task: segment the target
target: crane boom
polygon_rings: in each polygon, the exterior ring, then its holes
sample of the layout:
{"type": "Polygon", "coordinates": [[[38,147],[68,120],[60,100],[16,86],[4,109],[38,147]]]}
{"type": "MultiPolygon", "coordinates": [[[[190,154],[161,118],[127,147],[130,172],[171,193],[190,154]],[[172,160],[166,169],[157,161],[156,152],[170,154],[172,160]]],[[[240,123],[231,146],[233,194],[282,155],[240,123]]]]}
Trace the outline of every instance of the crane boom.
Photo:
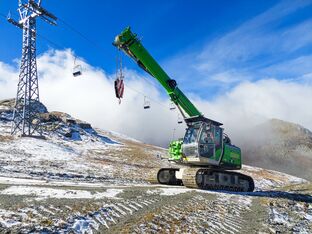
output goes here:
{"type": "Polygon", "coordinates": [[[168,75],[160,66],[144,47],[138,38],[136,34],[132,33],[130,27],[127,27],[122,33],[116,36],[115,40],[113,44],[120,49],[121,49],[133,59],[137,62],[139,66],[152,76],[159,81],[159,82],[165,89],[170,97],[172,102],[176,104],[179,108],[179,109],[184,111],[184,117],[186,113],[190,117],[197,117],[202,116],[202,114],[177,86],[176,80],[171,79],[168,75]]]}

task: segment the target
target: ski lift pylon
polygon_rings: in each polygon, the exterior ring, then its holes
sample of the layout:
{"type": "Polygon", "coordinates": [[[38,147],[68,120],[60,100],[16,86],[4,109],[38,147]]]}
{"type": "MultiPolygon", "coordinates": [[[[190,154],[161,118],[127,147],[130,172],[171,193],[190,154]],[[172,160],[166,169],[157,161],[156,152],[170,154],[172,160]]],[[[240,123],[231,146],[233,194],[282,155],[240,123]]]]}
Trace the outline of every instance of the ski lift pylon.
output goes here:
{"type": "Polygon", "coordinates": [[[77,64],[76,66],[76,58],[75,56],[74,62],[73,73],[72,73],[74,77],[76,77],[82,75],[82,68],[80,64],[77,64]]]}
{"type": "Polygon", "coordinates": [[[150,109],[150,101],[146,98],[148,97],[144,96],[144,107],[143,105],[144,109],[150,109]]]}

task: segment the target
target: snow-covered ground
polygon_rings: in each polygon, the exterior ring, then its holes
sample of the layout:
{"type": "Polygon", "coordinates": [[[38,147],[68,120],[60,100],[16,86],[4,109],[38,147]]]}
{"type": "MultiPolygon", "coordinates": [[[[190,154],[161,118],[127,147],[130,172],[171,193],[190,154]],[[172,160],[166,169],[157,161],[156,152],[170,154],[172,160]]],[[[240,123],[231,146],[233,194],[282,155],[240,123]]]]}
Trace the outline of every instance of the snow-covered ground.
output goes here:
{"type": "MultiPolygon", "coordinates": [[[[118,156],[123,152],[128,150],[123,143],[117,141],[121,136],[117,134],[109,133],[112,137],[116,136],[114,140],[102,134],[91,128],[82,128],[77,125],[70,125],[62,124],[57,131],[51,132],[44,131],[45,139],[29,138],[14,138],[0,142],[0,175],[10,177],[35,178],[49,180],[92,181],[114,180],[116,169],[127,171],[131,170],[132,166],[128,164],[122,164],[126,159],[118,156]],[[64,136],[71,131],[71,137],[64,136]],[[119,165],[113,165],[119,163],[119,165]]],[[[0,121],[0,135],[9,137],[11,124],[7,121],[0,121]]],[[[125,182],[121,177],[123,183],[125,182]]]]}
{"type": "Polygon", "coordinates": [[[281,189],[286,186],[301,186],[308,181],[282,173],[244,165],[242,171],[255,179],[256,192],[252,193],[230,193],[215,191],[206,191],[170,186],[152,185],[144,180],[146,172],[155,167],[168,166],[167,161],[159,159],[167,153],[164,149],[145,144],[120,134],[93,128],[87,124],[83,124],[67,115],[56,123],[50,122],[45,123],[45,139],[10,137],[10,112],[0,112],[0,232],[10,231],[14,232],[79,233],[118,233],[122,232],[149,233],[166,232],[195,233],[249,233],[255,230],[259,232],[269,232],[273,230],[284,232],[290,231],[302,233],[312,232],[312,198],[310,194],[281,189]],[[253,227],[248,229],[247,223],[253,223],[253,227]],[[72,118],[67,123],[65,117],[72,118]]]}
{"type": "Polygon", "coordinates": [[[83,190],[77,190],[54,188],[27,186],[12,186],[0,192],[0,194],[9,195],[17,195],[32,196],[36,196],[38,200],[39,199],[49,198],[66,199],[100,199],[105,197],[108,198],[113,198],[118,194],[122,192],[122,189],[107,189],[107,191],[103,192],[96,192],[92,194],[91,192],[83,190]]]}

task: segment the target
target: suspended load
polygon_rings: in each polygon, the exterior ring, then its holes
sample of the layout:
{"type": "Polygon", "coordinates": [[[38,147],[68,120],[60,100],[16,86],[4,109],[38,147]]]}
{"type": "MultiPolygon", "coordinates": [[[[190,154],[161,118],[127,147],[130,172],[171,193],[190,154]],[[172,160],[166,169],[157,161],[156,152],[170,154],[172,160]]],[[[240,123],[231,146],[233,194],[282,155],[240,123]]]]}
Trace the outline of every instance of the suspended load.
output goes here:
{"type": "Polygon", "coordinates": [[[117,58],[117,65],[116,80],[114,82],[115,94],[116,96],[119,100],[119,105],[121,102],[121,98],[123,98],[124,88],[124,84],[123,79],[124,77],[122,71],[122,62],[121,57],[118,62],[118,56],[117,58]]]}
{"type": "Polygon", "coordinates": [[[124,86],[123,79],[121,79],[117,78],[114,83],[115,87],[115,92],[116,96],[119,100],[119,104],[121,102],[121,98],[123,98],[124,88],[124,86]]]}
{"type": "Polygon", "coordinates": [[[74,65],[73,72],[73,76],[76,77],[82,75],[82,69],[81,65],[77,64],[76,66],[76,58],[75,56],[74,65]]]}

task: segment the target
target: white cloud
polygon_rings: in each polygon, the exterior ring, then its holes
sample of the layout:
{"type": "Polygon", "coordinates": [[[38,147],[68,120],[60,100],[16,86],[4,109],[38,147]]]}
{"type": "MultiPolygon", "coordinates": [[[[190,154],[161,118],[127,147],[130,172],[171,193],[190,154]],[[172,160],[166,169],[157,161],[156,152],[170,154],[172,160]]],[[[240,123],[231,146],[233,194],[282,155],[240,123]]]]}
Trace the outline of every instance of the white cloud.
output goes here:
{"type": "Polygon", "coordinates": [[[9,97],[15,97],[17,88],[18,77],[18,73],[17,69],[0,61],[0,99],[3,99],[9,97]]]}
{"type": "MultiPolygon", "coordinates": [[[[94,126],[123,133],[143,141],[166,145],[168,141],[172,136],[174,127],[177,133],[182,134],[185,126],[177,125],[177,112],[169,111],[169,101],[161,99],[159,91],[148,83],[141,77],[133,71],[125,70],[126,84],[124,98],[120,106],[114,95],[113,78],[108,75],[101,69],[95,68],[80,60],[83,70],[83,75],[78,77],[72,77],[72,70],[74,62],[74,57],[70,49],[65,51],[50,51],[38,57],[38,64],[40,100],[47,106],[50,111],[55,110],[66,112],[77,118],[90,122],[94,126]],[[151,109],[147,110],[143,109],[144,96],[140,93],[146,94],[158,103],[152,102],[151,109]]],[[[0,99],[11,98],[15,96],[18,74],[17,70],[7,65],[3,64],[0,68],[0,99]]]]}
{"type": "Polygon", "coordinates": [[[255,82],[245,82],[238,85],[230,91],[221,96],[217,97],[214,101],[210,102],[202,100],[198,105],[210,116],[226,124],[225,126],[233,136],[239,137],[240,133],[253,126],[271,118],[276,118],[300,124],[312,130],[312,102],[312,85],[307,83],[297,83],[289,81],[281,81],[274,79],[266,79],[255,82]]]}
{"type": "MultiPolygon", "coordinates": [[[[177,113],[169,110],[169,101],[161,97],[161,91],[152,86],[136,73],[130,70],[126,70],[125,84],[126,82],[125,96],[120,106],[115,97],[113,87],[113,78],[100,69],[92,67],[82,60],[83,75],[75,78],[71,74],[74,61],[74,56],[70,50],[64,51],[50,51],[38,57],[39,78],[41,101],[51,110],[57,110],[67,112],[73,116],[89,122],[98,127],[123,133],[144,141],[165,146],[172,139],[173,129],[177,128],[176,137],[182,136],[185,126],[177,125],[177,113]],[[143,96],[131,89],[147,94],[153,99],[151,109],[147,111],[143,109],[143,96]]],[[[297,83],[289,81],[280,81],[273,79],[267,79],[254,82],[242,82],[229,91],[221,94],[210,101],[198,98],[193,93],[191,96],[201,111],[208,117],[224,123],[226,129],[233,137],[233,141],[239,138],[242,131],[269,118],[277,118],[294,122],[312,129],[312,110],[311,106],[312,94],[312,84],[308,82],[304,83],[297,83]]],[[[0,63],[0,99],[15,97],[18,73],[16,68],[0,63]]]]}
{"type": "Polygon", "coordinates": [[[287,61],[276,64],[274,64],[263,69],[263,70],[266,74],[270,74],[272,76],[281,76],[289,78],[297,78],[301,76],[303,76],[302,78],[309,76],[309,73],[312,73],[312,55],[308,55],[308,56],[303,55],[287,61]]]}
{"type": "Polygon", "coordinates": [[[291,27],[282,27],[282,20],[299,10],[312,4],[312,1],[283,1],[276,5],[259,15],[258,15],[239,26],[239,27],[220,37],[215,39],[207,44],[197,58],[203,63],[198,68],[205,71],[211,71],[211,64],[215,64],[214,70],[225,62],[234,63],[241,63],[255,58],[256,56],[269,54],[272,56],[272,52],[290,52],[312,43],[312,38],[309,32],[311,31],[312,24],[312,20],[306,20],[303,22],[297,22],[291,27]],[[210,65],[206,65],[208,61],[210,65]]]}
{"type": "MultiPolygon", "coordinates": [[[[228,71],[222,72],[217,73],[211,76],[211,80],[216,81],[222,82],[225,86],[225,84],[230,84],[242,81],[243,80],[248,80],[249,78],[247,74],[245,75],[242,73],[238,73],[237,71],[233,70],[234,71],[229,70],[228,71]]],[[[204,81],[200,83],[205,84],[205,86],[209,86],[211,81],[208,81],[208,82],[204,80],[204,81]]]]}

